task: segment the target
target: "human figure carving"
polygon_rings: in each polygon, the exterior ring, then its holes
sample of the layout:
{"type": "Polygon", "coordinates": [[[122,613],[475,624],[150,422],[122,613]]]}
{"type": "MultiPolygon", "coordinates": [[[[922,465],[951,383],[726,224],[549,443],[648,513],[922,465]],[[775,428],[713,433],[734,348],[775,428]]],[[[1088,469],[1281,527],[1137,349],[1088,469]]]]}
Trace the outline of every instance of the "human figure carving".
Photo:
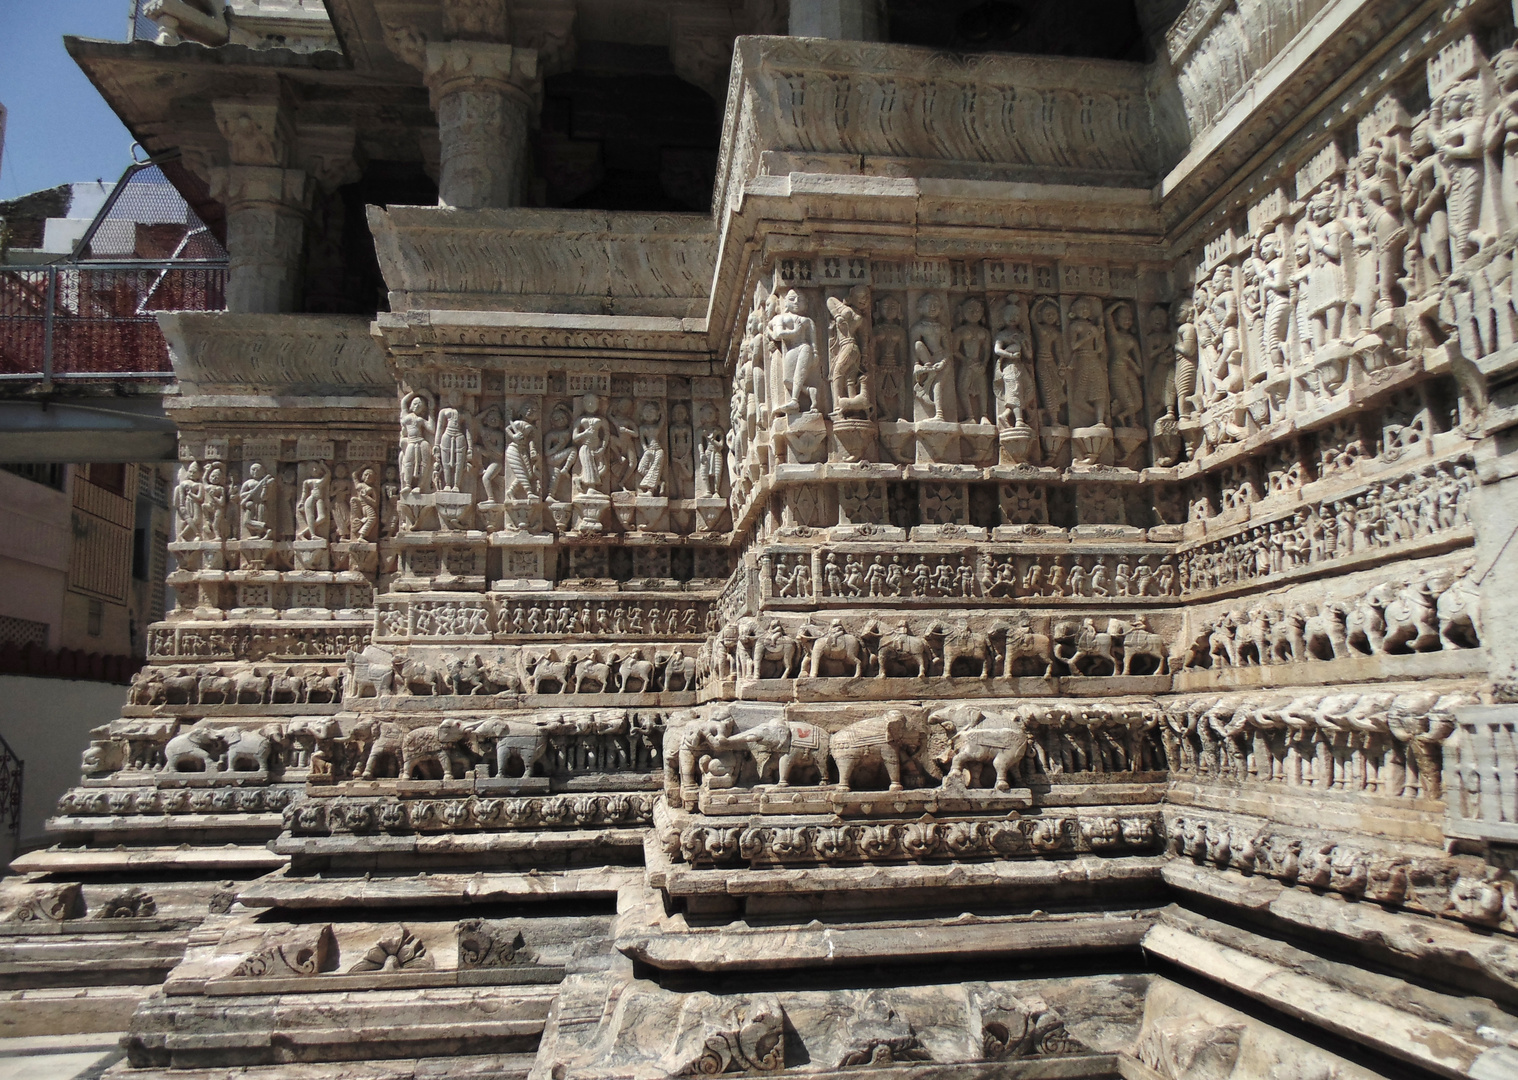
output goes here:
{"type": "Polygon", "coordinates": [[[1456,273],[1478,251],[1480,239],[1477,232],[1480,219],[1485,165],[1484,121],[1478,114],[1478,89],[1475,82],[1462,80],[1449,87],[1432,105],[1430,135],[1447,183],[1446,203],[1451,254],[1451,270],[1456,273]]]}
{"type": "Polygon", "coordinates": [[[467,489],[470,460],[474,450],[473,437],[467,417],[461,410],[453,406],[447,406],[438,411],[435,424],[433,471],[434,486],[439,491],[457,492],[467,489]]]}
{"type": "Polygon", "coordinates": [[[867,300],[867,291],[862,287],[858,287],[851,292],[847,302],[839,297],[828,297],[827,307],[832,317],[830,343],[830,370],[834,417],[867,418],[873,416],[874,406],[858,337],[859,330],[863,323],[863,310],[867,300]]]}
{"type": "Polygon", "coordinates": [[[1107,339],[1109,354],[1108,382],[1110,394],[1110,410],[1114,426],[1131,427],[1142,425],[1143,398],[1143,361],[1138,338],[1135,332],[1135,318],[1132,305],[1126,301],[1117,301],[1107,306],[1107,339]]]}
{"type": "Polygon", "coordinates": [[[965,422],[990,423],[991,407],[988,380],[988,369],[991,346],[991,334],[984,324],[985,308],[981,300],[973,297],[964,301],[959,310],[959,324],[953,332],[953,349],[957,371],[957,385],[959,416],[965,422]]]}
{"type": "Polygon", "coordinates": [[[180,542],[201,540],[205,523],[204,488],[202,480],[202,465],[192,460],[181,468],[174,494],[174,501],[178,522],[177,537],[180,542]]]}
{"type": "Polygon", "coordinates": [[[1165,406],[1168,413],[1179,418],[1187,418],[1196,411],[1195,393],[1198,368],[1198,332],[1195,320],[1193,302],[1189,299],[1182,299],[1177,307],[1174,352],[1173,396],[1166,396],[1165,406]]]}
{"type": "Polygon", "coordinates": [[[779,407],[782,412],[820,412],[822,380],[814,321],[804,314],[803,300],[793,288],[785,294],[781,312],[770,319],[767,329],[768,337],[775,342],[781,353],[782,379],[787,400],[779,407]],[[804,394],[807,399],[804,407],[802,402],[804,394]]]}
{"type": "Polygon", "coordinates": [[[331,529],[329,487],[331,471],[324,461],[310,461],[305,464],[299,499],[296,508],[297,540],[329,540],[331,529]]]}
{"type": "Polygon", "coordinates": [[[1031,428],[1030,418],[1037,408],[1037,389],[1032,366],[1034,351],[1026,304],[1020,296],[1011,295],[1002,309],[1002,325],[993,342],[996,371],[995,386],[999,403],[998,420],[1004,427],[1031,428]]]}
{"type": "Polygon", "coordinates": [[[586,395],[583,402],[584,414],[576,421],[572,437],[574,452],[572,475],[572,491],[575,496],[604,492],[609,477],[608,463],[611,435],[608,423],[599,413],[601,402],[593,395],[586,395]]]}
{"type": "Polygon", "coordinates": [[[266,471],[262,463],[254,461],[249,466],[248,477],[239,488],[240,539],[263,540],[272,539],[275,525],[271,518],[276,478],[266,471]]]}
{"type": "Polygon", "coordinates": [[[914,388],[917,404],[915,415],[916,420],[946,421],[954,419],[954,377],[952,360],[947,347],[947,332],[941,318],[942,304],[937,294],[929,293],[922,296],[918,303],[918,317],[908,332],[912,343],[914,388]]]}
{"type": "Polygon", "coordinates": [[[378,538],[380,522],[380,497],[376,482],[376,474],[373,467],[365,467],[354,483],[349,506],[349,518],[350,536],[352,540],[372,543],[378,538]]]}
{"type": "Polygon", "coordinates": [[[414,393],[403,398],[400,420],[401,440],[398,461],[401,495],[424,492],[431,481],[433,472],[431,445],[435,427],[428,415],[428,403],[422,395],[414,393]]]}
{"type": "Polygon", "coordinates": [[[1035,367],[1038,388],[1049,424],[1064,424],[1067,419],[1067,397],[1066,386],[1071,372],[1066,343],[1061,326],[1061,314],[1057,301],[1050,297],[1042,297],[1034,304],[1032,330],[1036,346],[1035,367]]]}
{"type": "Polygon", "coordinates": [[[225,467],[221,461],[211,460],[205,467],[202,491],[202,520],[201,539],[207,541],[220,541],[228,538],[227,523],[228,492],[225,467]]]}
{"type": "Polygon", "coordinates": [[[503,495],[505,499],[518,500],[534,497],[540,492],[542,481],[542,462],[538,446],[538,431],[536,423],[536,407],[530,402],[526,402],[518,409],[518,415],[507,423],[503,429],[504,441],[503,495]]]}
{"type": "Polygon", "coordinates": [[[1070,304],[1067,332],[1070,362],[1070,379],[1069,416],[1072,427],[1103,425],[1108,422],[1110,402],[1107,343],[1100,324],[1101,310],[1099,301],[1092,297],[1079,297],[1070,304]]]}
{"type": "Polygon", "coordinates": [[[644,403],[641,413],[638,435],[641,450],[637,466],[638,493],[647,496],[659,496],[664,494],[667,465],[667,452],[664,447],[662,427],[663,416],[659,405],[651,401],[644,403]]]}

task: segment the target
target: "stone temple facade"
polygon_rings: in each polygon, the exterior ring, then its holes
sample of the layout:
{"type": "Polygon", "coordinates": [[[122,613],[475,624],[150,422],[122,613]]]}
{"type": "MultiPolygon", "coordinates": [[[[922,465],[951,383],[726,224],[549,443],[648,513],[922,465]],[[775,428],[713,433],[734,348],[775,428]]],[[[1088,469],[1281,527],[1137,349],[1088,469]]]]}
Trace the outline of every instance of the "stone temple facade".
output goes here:
{"type": "Polygon", "coordinates": [[[167,402],[181,433],[172,617],[151,629],[151,658],[119,720],[98,730],[52,823],[57,845],[22,857],[0,889],[0,968],[8,1032],[126,1030],[118,1077],[606,1080],[753,1073],[943,1080],[977,1077],[1263,1080],[1518,1076],[1518,53],[1512,8],[1492,0],[1209,0],[1130,7],[1144,60],[951,51],[882,40],[895,4],[412,0],[211,6],[163,0],[159,43],[70,42],[74,56],[173,178],[229,239],[229,312],[162,316],[179,383],[167,402]],[[665,203],[614,204],[641,177],[663,185],[665,203]],[[707,156],[679,141],[707,123],[707,156]]]}

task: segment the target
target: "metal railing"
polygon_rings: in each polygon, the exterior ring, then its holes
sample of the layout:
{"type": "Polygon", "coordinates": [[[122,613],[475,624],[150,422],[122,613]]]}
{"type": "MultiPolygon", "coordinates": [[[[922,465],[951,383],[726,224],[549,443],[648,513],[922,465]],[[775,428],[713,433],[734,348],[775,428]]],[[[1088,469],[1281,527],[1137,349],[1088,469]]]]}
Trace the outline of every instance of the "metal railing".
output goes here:
{"type": "Polygon", "coordinates": [[[178,261],[168,262],[97,262],[30,267],[0,267],[0,381],[172,379],[167,344],[157,324],[156,312],[224,310],[227,269],[224,261],[178,261]]]}
{"type": "Polygon", "coordinates": [[[19,841],[22,807],[22,792],[24,763],[0,736],[0,836],[7,835],[11,838],[11,851],[14,858],[19,841]]]}

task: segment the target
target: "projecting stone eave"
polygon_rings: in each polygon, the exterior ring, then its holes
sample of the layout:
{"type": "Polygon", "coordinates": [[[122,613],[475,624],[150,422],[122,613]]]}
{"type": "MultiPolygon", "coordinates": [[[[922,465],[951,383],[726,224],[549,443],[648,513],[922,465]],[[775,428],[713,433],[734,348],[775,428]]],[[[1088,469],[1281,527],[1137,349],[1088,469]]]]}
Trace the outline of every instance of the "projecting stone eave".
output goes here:
{"type": "Polygon", "coordinates": [[[566,315],[698,320],[706,313],[715,249],[715,234],[706,215],[518,208],[474,210],[434,207],[369,207],[369,221],[393,310],[473,310],[485,313],[516,312],[566,315]]]}
{"type": "Polygon", "coordinates": [[[181,425],[194,425],[208,416],[290,420],[331,418],[333,410],[356,419],[374,419],[394,411],[394,382],[385,355],[371,335],[367,319],[355,316],[180,312],[158,315],[178,381],[176,392],[165,396],[165,410],[181,425]]]}

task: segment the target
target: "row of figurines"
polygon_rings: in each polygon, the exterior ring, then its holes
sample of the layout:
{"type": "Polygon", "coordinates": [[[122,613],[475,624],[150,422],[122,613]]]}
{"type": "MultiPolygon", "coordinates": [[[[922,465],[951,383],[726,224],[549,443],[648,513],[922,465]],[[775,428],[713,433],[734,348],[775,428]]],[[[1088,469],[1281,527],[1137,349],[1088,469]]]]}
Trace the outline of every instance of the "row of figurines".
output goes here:
{"type": "Polygon", "coordinates": [[[990,303],[998,312],[996,334],[985,325],[989,297],[961,297],[952,331],[943,317],[943,299],[934,291],[918,294],[916,322],[902,328],[902,296],[876,293],[874,328],[865,328],[872,291],[858,285],[847,295],[826,298],[832,326],[823,352],[804,292],[794,289],[762,298],[752,312],[732,384],[730,473],[737,497],[767,466],[827,461],[994,465],[1167,466],[1199,457],[1309,405],[1320,406],[1350,385],[1351,368],[1378,382],[1429,343],[1399,324],[1344,357],[1337,376],[1270,382],[1225,404],[1204,372],[1205,392],[1198,392],[1198,337],[1210,346],[1210,331],[1189,302],[1181,303],[1178,336],[1172,336],[1167,308],[1150,305],[1141,334],[1132,301],[1009,294],[990,303]]]}
{"type": "Polygon", "coordinates": [[[491,715],[469,719],[447,718],[413,727],[382,718],[311,717],[261,723],[257,728],[243,728],[213,721],[181,722],[178,718],[121,720],[96,731],[82,762],[85,776],[100,777],[123,771],[146,771],[178,775],[275,777],[288,771],[335,779],[456,779],[477,774],[489,777],[585,775],[624,772],[645,774],[660,769],[667,714],[652,710],[600,709],[535,716],[491,715]]]}
{"type": "Polygon", "coordinates": [[[544,507],[560,531],[589,529],[592,511],[601,527],[666,531],[672,523],[671,504],[681,512],[686,532],[717,529],[726,503],[727,438],[717,401],[667,401],[660,397],[588,392],[570,398],[514,397],[487,404],[477,391],[458,391],[459,374],[450,370],[429,379],[441,387],[435,392],[422,385],[429,377],[417,374],[418,385],[402,385],[396,475],[397,530],[471,527],[478,507],[503,516],[505,528],[541,529],[544,507]],[[624,502],[631,520],[619,520],[624,502]],[[636,516],[656,513],[658,523],[636,516]]]}
{"type": "Polygon", "coordinates": [[[1443,744],[1456,732],[1458,709],[1482,703],[1483,693],[1476,687],[1414,685],[1406,688],[1369,686],[1356,689],[1288,688],[1169,699],[1165,703],[1159,733],[1173,771],[1230,780],[1271,782],[1328,791],[1350,792],[1404,798],[1442,799],[1443,744]]]}
{"type": "Polygon", "coordinates": [[[376,542],[415,531],[650,532],[688,535],[721,531],[728,517],[724,494],[676,498],[664,494],[662,485],[587,491],[544,492],[535,480],[529,495],[504,487],[500,472],[476,461],[461,477],[464,488],[406,488],[404,482],[417,480],[404,465],[407,452],[420,457],[422,449],[402,442],[402,465],[307,460],[280,464],[257,460],[239,466],[216,459],[188,461],[180,466],[174,493],[175,543],[196,544],[238,541],[244,569],[261,569],[291,555],[270,545],[295,543],[293,567],[312,570],[345,569],[375,572],[376,542]]]}
{"type": "Polygon", "coordinates": [[[1023,612],[1006,618],[994,613],[983,619],[927,617],[914,627],[911,618],[898,618],[891,627],[878,618],[830,620],[824,629],[804,618],[744,617],[727,623],[697,651],[697,685],[722,679],[893,678],[1052,678],[1064,676],[1164,675],[1173,668],[1169,638],[1151,628],[1149,615],[1141,613],[1130,617],[1035,615],[1023,612]]]}
{"type": "Polygon", "coordinates": [[[765,719],[740,729],[733,707],[720,704],[699,712],[600,710],[544,716],[446,717],[410,727],[396,720],[311,718],[242,729],[204,722],[122,721],[99,733],[84,757],[84,773],[98,777],[125,770],[178,774],[275,776],[285,770],[304,770],[312,778],[458,780],[470,776],[542,776],[664,771],[670,800],[694,808],[698,791],[769,783],[836,783],[841,790],[940,786],[946,778],[965,787],[1008,787],[1068,773],[1194,772],[1237,781],[1260,781],[1409,798],[1441,798],[1441,745],[1455,731],[1456,709],[1481,702],[1477,689],[1419,684],[1409,688],[1287,689],[1149,699],[1027,701],[1014,705],[963,703],[933,708],[897,707],[830,729],[814,720],[765,719]]]}
{"type": "Polygon", "coordinates": [[[1046,598],[1162,597],[1179,595],[1175,558],[1167,554],[1084,554],[1072,553],[1008,554],[986,550],[974,555],[835,550],[818,547],[806,552],[768,551],[761,559],[761,582],[766,596],[778,599],[817,600],[1041,597],[1046,598]]]}
{"type": "Polygon", "coordinates": [[[1477,482],[1473,465],[1464,461],[1426,466],[1420,473],[1398,480],[1372,484],[1362,492],[1305,506],[1292,515],[1183,549],[1176,556],[1183,595],[1256,580],[1301,567],[1359,555],[1463,527],[1470,523],[1471,497],[1477,482]]]}
{"type": "Polygon", "coordinates": [[[1175,381],[1180,415],[1245,400],[1262,385],[1291,412],[1341,388],[1357,365],[1370,374],[1448,339],[1472,362],[1518,341],[1518,313],[1512,288],[1513,246],[1518,235],[1518,54],[1510,47],[1489,62],[1473,37],[1454,42],[1438,85],[1429,85],[1430,106],[1413,114],[1394,98],[1382,100],[1379,115],[1360,128],[1357,154],[1347,160],[1337,140],[1326,146],[1298,175],[1295,203],[1278,190],[1250,211],[1250,227],[1237,235],[1231,227],[1207,245],[1192,297],[1177,312],[1175,381]]]}
{"type": "Polygon", "coordinates": [[[1256,781],[1412,799],[1441,797],[1442,745],[1456,729],[1456,710],[1482,700],[1476,689],[1415,687],[1276,691],[1155,699],[1025,701],[1020,704],[965,703],[933,708],[893,708],[831,730],[812,720],[770,719],[739,727],[731,706],[713,706],[705,719],[671,720],[664,753],[666,794],[671,804],[696,809],[700,792],[770,784],[832,784],[844,790],[959,787],[1007,789],[1073,773],[1117,774],[1167,770],[1241,782],[1256,781]]]}
{"type": "MultiPolygon", "coordinates": [[[[1070,454],[1077,463],[1145,465],[1153,418],[1163,416],[1163,372],[1173,353],[1168,309],[1088,296],[957,294],[949,313],[945,293],[917,292],[908,322],[908,294],[859,286],[823,297],[820,290],[790,288],[760,294],[751,309],[738,355],[729,407],[733,477],[767,437],[782,439],[790,463],[827,460],[1061,464],[1070,454]],[[828,317],[826,341],[814,316],[828,317]]],[[[1156,442],[1156,463],[1174,464],[1181,440],[1171,425],[1156,442]]]]}
{"type": "Polygon", "coordinates": [[[1421,577],[1379,582],[1354,598],[1291,602],[1273,596],[1203,618],[1181,656],[1184,667],[1217,670],[1373,655],[1395,655],[1478,648],[1482,642],[1481,593],[1463,568],[1421,577]]]}

